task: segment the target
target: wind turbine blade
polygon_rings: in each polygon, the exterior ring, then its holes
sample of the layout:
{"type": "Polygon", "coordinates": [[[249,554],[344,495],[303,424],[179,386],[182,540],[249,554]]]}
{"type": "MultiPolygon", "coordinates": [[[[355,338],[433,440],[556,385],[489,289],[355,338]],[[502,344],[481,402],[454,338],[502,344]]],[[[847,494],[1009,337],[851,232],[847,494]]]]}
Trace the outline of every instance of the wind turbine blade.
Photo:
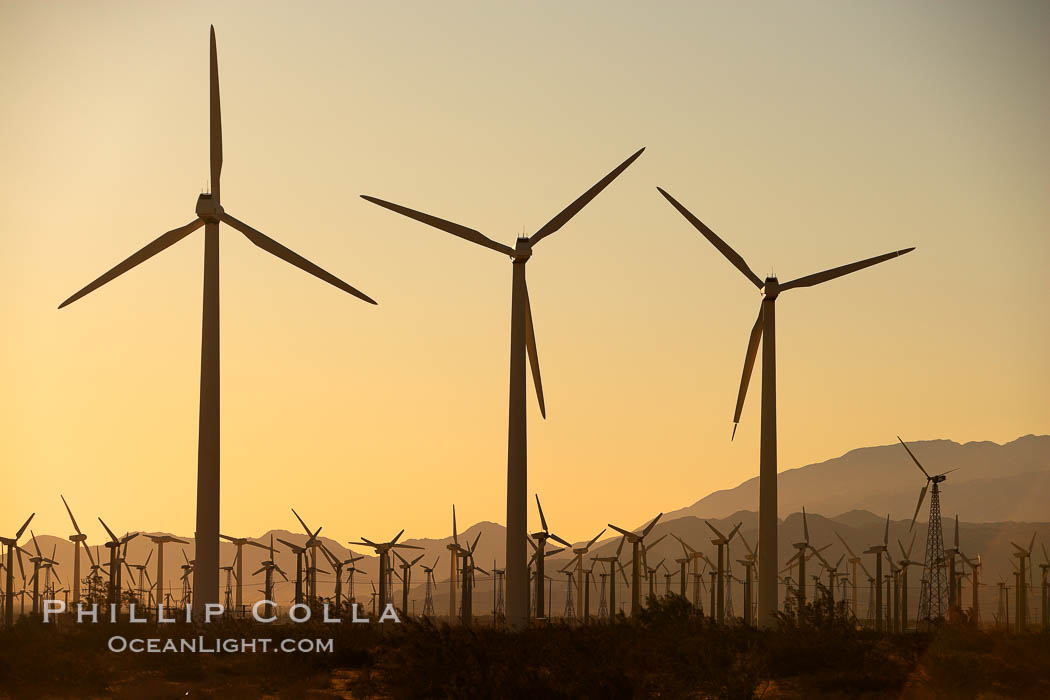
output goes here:
{"type": "Polygon", "coordinates": [[[871,578],[873,578],[870,573],[866,568],[862,560],[859,563],[866,576],[870,579],[871,578]]]}
{"type": "Polygon", "coordinates": [[[853,551],[845,541],[838,532],[835,532],[836,537],[838,538],[852,558],[858,558],[853,551]]]}
{"type": "Polygon", "coordinates": [[[291,510],[306,532],[308,536],[312,536],[310,528],[307,526],[303,520],[293,508],[291,510]]]}
{"type": "Polygon", "coordinates": [[[739,423],[751,376],[756,359],[760,341],[763,333],[763,309],[760,304],[759,313],[750,335],[746,352],[733,420],[734,424],[733,437],[735,437],[736,427],[739,423]]]}
{"type": "Polygon", "coordinates": [[[888,545],[888,533],[890,521],[890,516],[888,513],[887,516],[886,523],[884,533],[884,547],[888,545]]]}
{"type": "Polygon", "coordinates": [[[217,203],[219,200],[221,167],[223,159],[221,117],[216,43],[213,25],[210,32],[210,170],[212,194],[217,203]]]}
{"type": "Polygon", "coordinates": [[[525,339],[527,352],[541,415],[545,420],[545,405],[536,343],[535,332],[527,285],[523,283],[526,316],[525,323],[525,339]]]}
{"type": "Polygon", "coordinates": [[[403,529],[391,540],[390,544],[396,544],[399,539],[405,530],[403,529]]]}
{"type": "Polygon", "coordinates": [[[909,529],[910,531],[914,527],[919,511],[920,510],[930,483],[928,481],[927,484],[922,487],[920,494],[911,525],[909,529]]]}
{"type": "Polygon", "coordinates": [[[599,533],[586,545],[585,550],[589,550],[590,548],[606,530],[604,527],[603,530],[599,533]]]}
{"type": "Polygon", "coordinates": [[[647,536],[652,529],[662,516],[662,511],[644,528],[641,534],[642,538],[643,537],[647,536]]]}
{"type": "MultiPolygon", "coordinates": [[[[626,540],[628,535],[632,535],[634,534],[610,523],[607,525],[623,535],[625,537],[622,539],[626,540]]],[[[622,547],[622,541],[621,544],[622,547]]]]}
{"type": "Polygon", "coordinates": [[[91,548],[87,545],[85,541],[81,541],[80,543],[84,548],[87,554],[92,567],[96,566],[95,565],[95,561],[91,553],[91,548]]]}
{"type": "Polygon", "coordinates": [[[747,277],[754,285],[760,289],[764,286],[764,282],[752,271],[741,256],[707,226],[663,189],[658,187],[658,191],[703,235],[722,253],[724,257],[747,277]]]}
{"type": "Polygon", "coordinates": [[[725,535],[707,521],[705,520],[705,524],[715,533],[717,537],[724,541],[726,540],[725,535]]]}
{"type": "Polygon", "coordinates": [[[921,464],[904,441],[898,435],[898,440],[906,450],[911,458],[918,467],[927,478],[930,479],[930,475],[929,475],[921,464]]]}
{"type": "Polygon", "coordinates": [[[726,539],[727,543],[732,540],[734,536],[739,530],[743,522],[739,522],[732,530],[726,539]]]}
{"type": "Polygon", "coordinates": [[[567,542],[563,539],[553,533],[550,533],[550,538],[565,546],[566,547],[571,548],[571,544],[567,542]]]}
{"type": "Polygon", "coordinates": [[[1030,557],[1032,549],[1034,546],[1034,542],[1036,538],[1036,532],[1033,532],[1032,538],[1031,538],[1029,546],[1026,552],[1030,557]]]}
{"type": "Polygon", "coordinates": [[[110,537],[112,542],[116,543],[120,540],[113,532],[104,522],[100,516],[98,519],[105,529],[107,533],[110,537]]]}
{"type": "Polygon", "coordinates": [[[410,566],[412,566],[419,562],[425,555],[426,554],[421,554],[418,556],[409,563],[410,566]]]}
{"type": "Polygon", "coordinates": [[[242,233],[250,241],[258,247],[349,294],[374,305],[378,303],[374,300],[315,264],[250,226],[238,220],[228,213],[224,212],[220,217],[223,222],[242,233]]]}
{"type": "Polygon", "coordinates": [[[197,219],[187,225],[174,229],[163,234],[153,241],[142,248],[61,303],[58,307],[60,309],[70,304],[166,249],[184,238],[197,229],[204,225],[204,220],[197,219]]]}
{"type": "Polygon", "coordinates": [[[152,557],[153,549],[149,550],[147,558],[143,564],[143,566],[147,566],[152,557]]]}
{"type": "MultiPolygon", "coordinates": [[[[33,544],[34,548],[36,551],[37,557],[42,559],[43,557],[34,533],[31,530],[31,537],[33,544]]],[[[1013,545],[1016,546],[1018,545],[1013,545]]]]}
{"type": "Polygon", "coordinates": [[[510,256],[515,255],[515,250],[509,246],[493,241],[477,230],[387,201],[366,195],[360,195],[363,199],[390,210],[452,234],[456,236],[510,256]]]}
{"type": "Polygon", "coordinates": [[[538,499],[538,492],[535,496],[536,501],[541,521],[542,530],[545,532],[548,532],[548,528],[539,498],[538,499]]]}
{"type": "Polygon", "coordinates": [[[557,231],[561,228],[587,204],[603,190],[645,151],[643,147],[628,158],[548,222],[530,237],[530,243],[534,245],[544,238],[557,231]]]}
{"type": "Polygon", "coordinates": [[[61,498],[71,519],[73,525],[78,535],[82,533],[74,517],[68,504],[62,495],[60,493],[60,498],[61,498]]]}
{"type": "Polygon", "coordinates": [[[911,248],[895,251],[842,266],[805,276],[788,282],[779,286],[782,292],[792,288],[813,286],[903,255],[916,249],[911,248]]]}
{"type": "Polygon", "coordinates": [[[809,538],[808,527],[805,508],[803,506],[802,510],[804,530],[804,541],[808,543],[809,538]]]}
{"type": "Polygon", "coordinates": [[[31,521],[35,515],[35,513],[32,513],[18,530],[14,538],[17,541],[22,535],[28,527],[31,521]]]}
{"type": "MultiPolygon", "coordinates": [[[[627,539],[625,534],[621,539],[616,551],[616,556],[618,560],[621,553],[623,547],[627,539]]],[[[1045,554],[1045,549],[1044,552],[1045,554]]]]}
{"type": "Polygon", "coordinates": [[[955,517],[954,532],[954,547],[957,551],[959,548],[959,524],[958,517],[957,513],[955,517]]]}

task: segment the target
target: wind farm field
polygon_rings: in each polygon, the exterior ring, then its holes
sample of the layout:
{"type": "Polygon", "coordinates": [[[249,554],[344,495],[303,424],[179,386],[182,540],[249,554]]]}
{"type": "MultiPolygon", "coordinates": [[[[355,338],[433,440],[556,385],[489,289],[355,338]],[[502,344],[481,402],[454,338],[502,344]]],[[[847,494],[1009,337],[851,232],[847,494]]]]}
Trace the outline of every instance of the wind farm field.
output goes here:
{"type": "MultiPolygon", "coordinates": [[[[1044,698],[1050,691],[1050,639],[1045,635],[1009,635],[1003,632],[978,631],[963,622],[920,634],[886,635],[860,630],[817,604],[799,619],[781,618],[773,629],[757,630],[738,623],[721,626],[698,614],[685,600],[673,597],[653,601],[637,620],[577,627],[559,623],[514,634],[482,625],[471,629],[439,623],[413,622],[382,633],[369,626],[344,626],[334,632],[320,624],[286,625],[265,630],[267,638],[333,637],[336,653],[318,655],[248,654],[114,655],[101,650],[109,633],[142,634],[126,624],[110,630],[47,627],[27,620],[0,634],[0,697],[21,698],[555,698],[883,698],[1044,698]]],[[[208,638],[260,634],[257,624],[217,624],[205,633],[208,638]]],[[[163,633],[166,638],[194,637],[200,632],[188,625],[163,633]]]]}
{"type": "Polygon", "coordinates": [[[0,4],[0,387],[0,700],[139,698],[577,699],[1050,698],[1050,305],[1046,304],[1050,219],[1050,4],[1043,0],[868,3],[578,0],[417,2],[193,0],[171,3],[11,0],[0,4]]]}

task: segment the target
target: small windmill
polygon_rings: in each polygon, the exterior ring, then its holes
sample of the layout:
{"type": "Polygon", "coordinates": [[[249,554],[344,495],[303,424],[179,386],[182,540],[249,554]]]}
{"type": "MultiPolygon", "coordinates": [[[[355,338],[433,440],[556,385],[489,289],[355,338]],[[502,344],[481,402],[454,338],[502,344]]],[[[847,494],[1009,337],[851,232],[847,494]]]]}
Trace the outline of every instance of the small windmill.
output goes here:
{"type": "Polygon", "coordinates": [[[717,557],[716,604],[716,619],[720,624],[725,622],[725,598],[724,583],[726,554],[725,549],[741,527],[742,523],[737,523],[727,536],[722,533],[705,519],[705,524],[717,535],[710,542],[717,547],[717,557]]]}
{"type": "Polygon", "coordinates": [[[929,523],[919,606],[917,624],[924,625],[945,616],[948,610],[948,587],[944,570],[940,564],[944,555],[942,528],[940,512],[940,485],[953,470],[931,476],[921,464],[905,442],[898,435],[898,439],[910,457],[926,478],[926,484],[922,487],[911,525],[912,529],[928,489],[932,483],[929,523]]]}
{"type": "MultiPolygon", "coordinates": [[[[584,572],[583,560],[591,548],[606,530],[606,527],[593,538],[585,545],[581,547],[573,547],[572,550],[574,557],[573,561],[576,566],[575,578],[577,587],[577,600],[580,601],[584,598],[586,586],[586,576],[584,572]]],[[[585,611],[584,617],[585,621],[588,616],[585,611]]]]}
{"type": "Polygon", "coordinates": [[[908,611],[908,567],[923,563],[911,560],[911,553],[915,543],[916,534],[914,532],[909,546],[905,549],[900,539],[898,539],[898,545],[902,555],[902,559],[897,562],[900,568],[900,589],[901,631],[907,631],[909,622],[908,611]]]}
{"type": "Polygon", "coordinates": [[[72,586],[73,606],[80,602],[80,586],[81,578],[80,573],[81,569],[80,548],[82,547],[87,548],[86,542],[87,536],[80,529],[64,496],[59,494],[67,511],[77,534],[69,535],[68,539],[73,542],[74,556],[74,568],[72,586]]]}
{"type": "Polygon", "coordinates": [[[480,571],[487,576],[487,572],[476,565],[474,555],[482,533],[478,532],[473,543],[469,547],[464,549],[460,552],[461,568],[461,607],[460,611],[461,623],[466,627],[470,627],[473,622],[473,615],[472,600],[474,581],[474,571],[480,571]]]}
{"type": "Polygon", "coordinates": [[[889,513],[887,516],[883,542],[868,548],[864,553],[875,555],[874,600],[875,615],[874,618],[874,627],[877,632],[882,631],[883,627],[882,586],[883,579],[882,568],[882,561],[888,549],[889,513]]]}
{"type": "MultiPolygon", "coordinates": [[[[236,569],[233,574],[233,577],[236,581],[236,586],[234,591],[233,602],[238,613],[242,615],[244,610],[243,593],[244,580],[243,569],[244,562],[243,553],[243,547],[247,545],[266,550],[266,546],[248,538],[236,538],[220,533],[219,537],[228,541],[235,545],[236,549],[235,558],[234,558],[236,569]]],[[[229,584],[230,575],[228,573],[227,580],[229,584]]]]}
{"type": "Polygon", "coordinates": [[[629,584],[620,561],[620,555],[627,537],[622,536],[614,556],[595,556],[591,558],[594,561],[608,564],[608,570],[603,576],[603,585],[599,607],[599,617],[603,617],[603,609],[608,616],[611,623],[615,619],[616,609],[616,573],[618,569],[626,584],[629,584]],[[607,580],[609,585],[607,605],[603,606],[606,596],[604,584],[607,580]]]}
{"type": "Polygon", "coordinates": [[[109,575],[108,600],[111,605],[115,605],[118,613],[120,609],[121,574],[120,561],[121,557],[120,549],[140,533],[128,534],[119,539],[99,516],[100,521],[110,538],[105,544],[110,553],[109,558],[109,575]]]}
{"type": "Polygon", "coordinates": [[[425,564],[422,568],[425,574],[425,593],[424,604],[422,613],[424,617],[433,617],[435,613],[433,602],[433,588],[436,588],[436,582],[434,578],[434,572],[440,559],[440,554],[429,568],[425,564]]]}
{"type": "Polygon", "coordinates": [[[1025,632],[1028,628],[1028,605],[1027,588],[1030,584],[1030,580],[1026,581],[1026,571],[1029,579],[1031,575],[1031,554],[1037,533],[1033,532],[1029,545],[1026,549],[1011,541],[1011,545],[1017,550],[1012,555],[1018,559],[1015,606],[1017,619],[1016,623],[1018,632],[1025,632]]]}
{"type": "Polygon", "coordinates": [[[321,545],[318,535],[322,528],[320,527],[315,531],[311,531],[299,514],[292,508],[293,513],[306,533],[308,538],[304,546],[308,551],[306,575],[306,582],[307,598],[310,602],[316,600],[318,596],[317,587],[317,575],[319,571],[317,563],[318,550],[321,545]]]}
{"type": "Polygon", "coordinates": [[[411,568],[423,558],[424,554],[420,554],[410,562],[404,558],[395,550],[394,554],[400,561],[402,588],[402,613],[407,616],[409,612],[408,607],[408,599],[411,582],[411,568]]]}
{"type": "Polygon", "coordinates": [[[183,571],[180,580],[182,585],[180,606],[184,609],[192,603],[193,599],[193,591],[191,578],[193,578],[195,574],[196,559],[189,559],[184,549],[180,549],[185,563],[180,567],[183,571]]]}
{"type": "Polygon", "coordinates": [[[270,601],[269,605],[275,609],[271,612],[276,612],[276,601],[274,600],[273,579],[273,572],[276,571],[283,577],[286,582],[289,580],[286,574],[277,564],[275,558],[276,550],[273,543],[274,538],[271,532],[269,547],[266,547],[269,559],[262,561],[259,569],[252,573],[257,576],[260,572],[264,572],[264,588],[263,590],[264,600],[270,601]]]}
{"type": "Polygon", "coordinates": [[[182,544],[188,544],[188,542],[169,535],[145,535],[156,545],[157,559],[156,567],[155,596],[155,600],[158,605],[163,604],[165,600],[165,588],[166,582],[164,576],[164,545],[169,543],[182,544]]]}
{"type": "Polygon", "coordinates": [[[133,565],[129,564],[125,560],[124,565],[132,580],[136,580],[135,574],[137,570],[137,582],[136,597],[141,604],[149,608],[153,585],[151,581],[148,589],[144,586],[144,580],[149,578],[146,569],[154,551],[150,550],[145,561],[141,564],[133,565]]]}
{"type": "Polygon", "coordinates": [[[388,586],[389,576],[388,572],[390,567],[389,553],[392,549],[401,548],[422,549],[422,547],[397,542],[405,530],[403,528],[393,539],[387,542],[377,543],[363,537],[357,542],[349,542],[353,544],[367,546],[373,548],[379,557],[379,606],[385,612],[389,594],[388,586]]]}
{"type": "Polygon", "coordinates": [[[635,533],[621,528],[609,523],[609,526],[626,537],[628,542],[632,543],[632,557],[631,564],[632,568],[631,585],[631,614],[635,617],[640,611],[640,568],[641,562],[640,558],[645,537],[650,533],[662,514],[661,512],[647,525],[643,528],[641,533],[635,533]]]}
{"type": "Polygon", "coordinates": [[[549,530],[540,501],[536,493],[535,498],[541,522],[541,530],[530,534],[535,541],[535,557],[537,576],[536,607],[540,614],[536,617],[541,617],[544,609],[544,589],[543,582],[545,578],[544,570],[546,557],[550,555],[545,550],[548,538],[560,543],[566,548],[572,547],[569,543],[549,530]]]}
{"type": "Polygon", "coordinates": [[[296,573],[294,593],[294,604],[302,604],[304,599],[303,593],[304,591],[304,555],[307,551],[306,547],[295,544],[281,538],[277,538],[277,541],[288,547],[296,556],[296,573]]]}

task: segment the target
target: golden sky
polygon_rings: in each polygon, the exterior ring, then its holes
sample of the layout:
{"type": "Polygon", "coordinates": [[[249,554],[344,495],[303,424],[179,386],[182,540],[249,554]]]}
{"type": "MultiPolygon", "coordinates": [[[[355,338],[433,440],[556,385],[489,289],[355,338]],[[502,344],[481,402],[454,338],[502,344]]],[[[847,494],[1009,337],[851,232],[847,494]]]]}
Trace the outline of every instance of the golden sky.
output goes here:
{"type": "Polygon", "coordinates": [[[589,538],[608,521],[632,525],[757,474],[758,372],[734,443],[730,423],[745,346],[760,300],[753,287],[657,194],[660,184],[734,246],[761,277],[773,269],[782,280],[915,244],[916,253],[823,286],[786,293],[778,305],[779,451],[782,470],[896,439],[1008,440],[1050,430],[1050,315],[1046,310],[1050,173],[1050,5],[1037,2],[556,3],[177,3],[13,2],[0,5],[0,289],[4,534],[35,509],[37,532],[70,529],[57,494],[65,493],[83,525],[101,514],[113,528],[193,532],[203,241],[201,232],[60,312],[57,303],[159,234],[189,221],[207,175],[207,26],[217,29],[224,134],[223,203],[227,210],[379,300],[373,308],[271,257],[225,226],[222,235],[222,531],[238,536],[295,525],[290,505],[335,538],[445,535],[453,500],[463,522],[504,521],[511,268],[507,259],[359,200],[365,192],[466,224],[504,243],[536,229],[640,146],[647,152],[565,228],[538,247],[528,275],[549,416],[541,423],[530,385],[529,491],[540,491],[551,526],[568,540],[589,538]]]}

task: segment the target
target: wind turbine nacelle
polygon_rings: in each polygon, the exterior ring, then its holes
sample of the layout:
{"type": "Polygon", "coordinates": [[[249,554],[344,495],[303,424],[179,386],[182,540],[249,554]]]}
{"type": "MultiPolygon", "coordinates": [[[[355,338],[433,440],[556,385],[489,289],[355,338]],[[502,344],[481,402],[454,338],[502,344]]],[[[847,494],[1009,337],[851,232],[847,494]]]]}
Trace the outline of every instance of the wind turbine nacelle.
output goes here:
{"type": "Polygon", "coordinates": [[[762,290],[763,295],[768,298],[774,299],[779,295],[780,289],[780,285],[778,279],[775,277],[767,277],[762,290]]]}
{"type": "Polygon", "coordinates": [[[208,193],[203,193],[199,195],[196,207],[196,212],[199,218],[208,223],[218,223],[223,210],[220,204],[214,199],[212,194],[208,193]]]}

